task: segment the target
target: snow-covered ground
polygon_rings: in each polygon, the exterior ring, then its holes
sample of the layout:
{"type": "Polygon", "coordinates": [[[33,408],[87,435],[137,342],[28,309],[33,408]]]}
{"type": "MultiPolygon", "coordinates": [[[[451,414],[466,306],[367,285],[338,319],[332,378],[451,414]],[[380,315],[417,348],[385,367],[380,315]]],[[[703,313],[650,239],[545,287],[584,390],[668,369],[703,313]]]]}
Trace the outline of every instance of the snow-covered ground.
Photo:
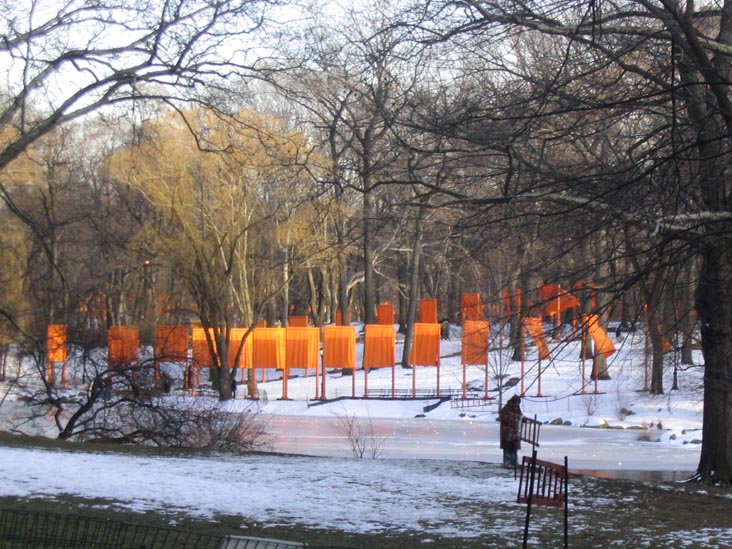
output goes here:
{"type": "MultiPolygon", "coordinates": [[[[356,532],[431,530],[440,535],[480,536],[485,526],[477,515],[485,505],[515,505],[517,483],[512,474],[499,466],[496,416],[498,411],[495,375],[500,366],[508,378],[520,377],[522,365],[510,361],[507,353],[490,353],[488,394],[495,399],[485,406],[463,406],[447,401],[426,412],[423,407],[438,403],[438,399],[414,400],[364,399],[365,373],[359,369],[354,378],[330,371],[326,380],[327,404],[318,402],[323,380],[300,371],[288,380],[288,400],[281,400],[283,383],[278,372],[268,372],[269,381],[259,383],[260,401],[247,400],[241,386],[237,400],[227,404],[233,410],[257,410],[272,427],[275,449],[291,449],[293,436],[301,441],[296,452],[330,457],[277,456],[219,456],[176,458],[0,447],[0,496],[52,498],[55,494],[72,494],[87,498],[106,498],[140,511],[165,508],[209,518],[223,510],[263,524],[297,523],[356,532]],[[353,460],[347,439],[337,426],[346,417],[370,424],[380,445],[373,459],[353,460]],[[427,449],[431,440],[442,452],[427,449]],[[399,440],[408,453],[394,449],[399,440]],[[459,454],[466,445],[472,445],[467,453],[459,454]],[[314,432],[312,443],[303,443],[314,432]],[[456,508],[452,500],[464,502],[456,508]]],[[[540,393],[535,348],[530,348],[525,365],[523,412],[543,422],[562,425],[542,427],[540,457],[553,450],[555,454],[565,451],[589,460],[582,468],[593,468],[591,456],[602,452],[601,439],[605,436],[640,453],[640,461],[612,466],[649,469],[693,469],[698,457],[702,412],[702,368],[677,365],[678,389],[672,390],[673,356],[669,354],[664,395],[654,396],[645,391],[644,345],[642,334],[622,334],[609,361],[610,381],[590,381],[590,363],[585,364],[586,382],[583,395],[582,370],[577,341],[551,342],[552,360],[542,362],[540,393]],[[681,458],[680,465],[664,463],[664,458],[641,467],[644,451],[650,455],[659,450],[681,458]]],[[[398,367],[370,371],[368,375],[368,390],[391,393],[393,380],[396,392],[435,390],[438,369],[420,366],[414,371],[398,367]]],[[[440,388],[461,392],[463,380],[459,335],[454,326],[452,339],[441,343],[440,388]]],[[[475,398],[484,396],[485,370],[469,365],[464,376],[475,398]]],[[[0,408],[3,428],[7,428],[7,411],[21,406],[10,394],[0,408]]],[[[517,531],[514,513],[502,527],[500,519],[494,527],[517,531]]],[[[504,392],[503,400],[520,391],[521,382],[504,392]]],[[[359,344],[357,364],[363,351],[359,344]]]]}
{"type": "Polygon", "coordinates": [[[442,496],[449,493],[462,500],[488,505],[499,502],[511,503],[516,498],[516,483],[509,472],[483,469],[477,464],[465,464],[458,472],[435,461],[417,461],[390,460],[387,468],[382,460],[347,460],[286,456],[275,458],[256,456],[215,456],[208,458],[151,458],[99,453],[86,453],[0,448],[0,496],[53,498],[57,494],[75,494],[87,498],[109,499],[139,512],[164,509],[171,513],[182,513],[213,519],[217,513],[231,513],[264,524],[285,525],[291,522],[311,527],[359,532],[419,530],[421,524],[433,522],[446,523],[435,530],[444,536],[459,532],[462,537],[480,536],[479,508],[459,507],[442,496]]]}

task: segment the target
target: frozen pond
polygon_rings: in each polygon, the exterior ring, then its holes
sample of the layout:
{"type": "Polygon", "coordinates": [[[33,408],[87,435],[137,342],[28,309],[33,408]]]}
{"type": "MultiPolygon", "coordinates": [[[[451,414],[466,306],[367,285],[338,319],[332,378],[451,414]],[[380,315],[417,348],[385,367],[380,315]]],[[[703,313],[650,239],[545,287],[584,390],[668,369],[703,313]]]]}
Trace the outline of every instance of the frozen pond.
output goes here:
{"type": "MultiPolygon", "coordinates": [[[[654,439],[654,432],[625,429],[601,429],[542,425],[538,458],[559,463],[567,456],[570,469],[574,471],[592,471],[601,476],[646,477],[653,472],[666,478],[683,477],[695,470],[699,459],[700,445],[650,442],[645,439],[654,439]]],[[[387,459],[433,459],[501,463],[501,452],[498,442],[498,423],[466,420],[454,421],[423,418],[405,419],[379,419],[361,420],[378,447],[379,457],[387,459]]],[[[346,457],[352,454],[342,418],[295,416],[268,416],[267,428],[273,439],[273,449],[277,452],[317,456],[346,457]]],[[[529,455],[532,449],[525,444],[520,454],[529,455]]]]}

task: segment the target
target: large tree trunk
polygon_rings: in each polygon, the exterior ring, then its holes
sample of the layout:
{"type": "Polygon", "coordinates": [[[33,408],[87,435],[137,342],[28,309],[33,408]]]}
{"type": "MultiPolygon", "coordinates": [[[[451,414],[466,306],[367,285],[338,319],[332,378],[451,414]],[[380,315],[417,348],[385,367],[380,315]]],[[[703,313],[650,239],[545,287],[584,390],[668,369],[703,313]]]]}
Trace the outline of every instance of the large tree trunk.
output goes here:
{"type": "MultiPolygon", "coordinates": [[[[595,274],[595,281],[598,285],[609,286],[611,276],[609,262],[610,264],[612,254],[608,252],[608,247],[612,248],[614,247],[606,230],[596,232],[594,243],[594,253],[597,266],[595,274]]],[[[595,305],[599,314],[599,323],[601,328],[606,332],[610,314],[611,300],[607,291],[596,291],[595,305]]],[[[593,379],[604,380],[610,380],[607,357],[596,350],[593,362],[593,379]]]]}
{"type": "MultiPolygon", "coordinates": [[[[337,293],[337,298],[338,308],[341,313],[342,323],[346,326],[350,325],[350,312],[348,290],[348,276],[345,255],[343,252],[339,252],[338,282],[337,293]]],[[[330,320],[335,322],[335,317],[330,320]]]]}
{"type": "Polygon", "coordinates": [[[409,367],[409,357],[413,343],[414,331],[414,325],[417,313],[417,305],[419,297],[419,288],[423,227],[426,216],[426,206],[420,205],[415,225],[414,243],[412,249],[412,258],[410,268],[410,279],[408,311],[405,336],[401,363],[402,367],[409,367]]]}
{"type": "Polygon", "coordinates": [[[658,319],[657,307],[649,305],[648,314],[648,332],[651,340],[652,360],[650,393],[656,395],[660,395],[664,394],[663,372],[664,361],[663,344],[663,337],[658,319]]]}
{"type": "Polygon", "coordinates": [[[282,265],[282,292],[280,306],[281,306],[279,315],[281,319],[282,326],[287,327],[290,310],[289,308],[290,302],[289,292],[290,286],[289,255],[287,247],[285,245],[282,251],[284,258],[282,265]]]}
{"type": "Polygon", "coordinates": [[[450,322],[459,324],[462,305],[461,301],[461,284],[462,276],[459,266],[453,263],[453,264],[449,271],[449,286],[447,304],[447,314],[450,322]]]}
{"type": "Polygon", "coordinates": [[[363,251],[364,273],[364,322],[368,324],[372,324],[376,323],[376,302],[374,272],[374,258],[372,222],[371,218],[372,214],[372,198],[368,191],[364,193],[363,213],[363,251]]]}
{"type": "Polygon", "coordinates": [[[220,326],[214,329],[215,339],[215,356],[212,356],[214,366],[212,373],[212,386],[219,392],[219,400],[224,401],[231,399],[233,395],[231,386],[232,376],[233,372],[230,371],[229,358],[228,354],[230,331],[223,322],[220,326]]]}
{"type": "Polygon", "coordinates": [[[309,267],[307,270],[307,276],[309,292],[309,299],[308,303],[312,317],[314,326],[323,326],[327,308],[327,289],[326,285],[329,278],[328,273],[321,268],[309,267]]]}
{"type": "MultiPolygon", "coordinates": [[[[709,243],[704,251],[702,268],[697,297],[697,307],[701,320],[702,348],[705,362],[704,393],[703,437],[698,473],[705,481],[711,483],[720,482],[727,485],[732,484],[732,284],[732,249],[727,241],[709,243]]],[[[728,227],[725,234],[731,234],[728,227]]]]}
{"type": "Polygon", "coordinates": [[[399,261],[397,265],[397,280],[398,286],[396,310],[398,311],[398,333],[406,334],[409,316],[409,290],[410,286],[409,279],[409,263],[406,261],[399,261]]]}
{"type": "Polygon", "coordinates": [[[508,288],[511,306],[509,340],[509,347],[513,349],[511,360],[516,361],[522,361],[524,354],[524,346],[522,343],[522,326],[523,320],[522,301],[515,278],[511,276],[509,281],[508,288]]]}
{"type": "Polygon", "coordinates": [[[695,266],[694,262],[688,262],[682,270],[682,278],[681,303],[678,314],[679,335],[681,339],[681,364],[688,365],[693,365],[693,336],[695,323],[695,319],[693,311],[693,303],[692,280],[694,280],[695,266]]]}

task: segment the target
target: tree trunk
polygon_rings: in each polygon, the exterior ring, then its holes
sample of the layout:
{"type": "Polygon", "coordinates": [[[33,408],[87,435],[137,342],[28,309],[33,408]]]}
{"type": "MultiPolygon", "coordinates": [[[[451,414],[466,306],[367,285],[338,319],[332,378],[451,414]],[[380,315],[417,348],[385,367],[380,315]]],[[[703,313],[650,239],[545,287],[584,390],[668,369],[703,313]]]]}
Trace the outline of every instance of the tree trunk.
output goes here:
{"type": "Polygon", "coordinates": [[[310,312],[315,326],[322,326],[323,324],[326,308],[325,287],[327,276],[321,269],[317,269],[310,266],[307,270],[307,276],[309,292],[309,302],[310,312]]]}
{"type": "Polygon", "coordinates": [[[282,266],[282,297],[280,313],[283,328],[288,326],[289,308],[290,299],[289,294],[290,282],[289,259],[289,254],[286,245],[283,249],[284,258],[282,266]]]}
{"type": "Polygon", "coordinates": [[[402,334],[406,334],[409,315],[409,265],[407,261],[399,261],[397,265],[397,280],[399,290],[397,294],[398,328],[398,332],[402,334]]]}
{"type": "Polygon", "coordinates": [[[232,297],[235,307],[238,312],[236,321],[243,326],[249,326],[253,323],[254,313],[251,300],[247,256],[249,244],[248,237],[245,233],[239,241],[235,256],[236,269],[232,276],[235,277],[231,285],[232,297]]]}
{"type": "Polygon", "coordinates": [[[217,357],[214,357],[214,365],[218,361],[218,367],[215,368],[215,379],[213,380],[214,386],[219,391],[219,400],[224,401],[231,399],[233,395],[231,387],[232,373],[229,368],[228,351],[228,345],[229,329],[222,327],[215,330],[216,340],[217,357]]]}
{"type": "MultiPolygon", "coordinates": [[[[595,272],[595,281],[599,285],[608,286],[611,276],[609,264],[612,259],[608,255],[607,248],[613,248],[606,230],[602,230],[595,233],[594,246],[594,253],[597,266],[595,272]]],[[[597,291],[595,300],[599,317],[598,321],[602,329],[606,332],[609,319],[611,301],[607,291],[597,291]]],[[[607,380],[611,379],[609,374],[607,357],[601,354],[596,354],[593,361],[594,374],[592,379],[607,380]]]]}
{"type": "MultiPolygon", "coordinates": [[[[337,291],[338,298],[337,300],[339,309],[341,313],[342,323],[346,326],[350,325],[350,312],[348,292],[348,278],[346,269],[345,254],[339,252],[339,257],[341,257],[341,261],[339,261],[338,286],[337,291]]],[[[332,321],[336,321],[333,317],[332,321]]]]}
{"type": "Polygon", "coordinates": [[[692,314],[688,311],[682,319],[680,323],[681,327],[680,337],[682,338],[681,345],[681,351],[680,362],[684,365],[693,365],[693,333],[694,323],[692,314]]]}
{"type": "Polygon", "coordinates": [[[511,277],[508,288],[511,304],[509,340],[509,347],[513,349],[512,358],[513,361],[522,361],[525,345],[522,344],[523,333],[522,335],[523,310],[522,299],[521,300],[515,277],[511,277]]]}
{"type": "Polygon", "coordinates": [[[409,357],[413,343],[414,331],[414,325],[416,318],[417,305],[419,297],[420,268],[421,260],[423,226],[426,216],[427,210],[425,204],[419,206],[415,227],[414,241],[412,249],[412,257],[410,269],[410,281],[408,311],[402,359],[401,363],[402,367],[409,367],[409,357]]]}
{"type": "MultiPolygon", "coordinates": [[[[698,473],[707,483],[732,484],[732,359],[732,287],[729,282],[732,278],[732,249],[728,242],[708,243],[704,251],[697,297],[697,307],[701,320],[702,349],[705,363],[704,390],[703,438],[698,473]]],[[[730,234],[729,227],[721,234],[730,234]]]]}
{"type": "Polygon", "coordinates": [[[525,306],[521,288],[525,287],[522,271],[522,267],[525,263],[524,259],[527,255],[525,242],[519,245],[518,252],[518,262],[512,271],[509,276],[508,288],[511,307],[509,341],[509,346],[513,348],[512,361],[522,361],[525,345],[522,344],[523,336],[523,321],[525,306]]]}
{"type": "Polygon", "coordinates": [[[376,305],[374,271],[374,256],[372,226],[371,215],[372,217],[372,197],[367,190],[364,194],[363,215],[363,245],[364,279],[364,322],[368,324],[372,324],[376,323],[376,305]]]}
{"type": "Polygon", "coordinates": [[[658,395],[664,394],[663,371],[664,362],[663,361],[663,340],[657,305],[649,302],[647,315],[648,323],[648,332],[651,342],[651,354],[652,358],[651,373],[651,381],[650,390],[651,394],[658,395]]]}
{"type": "Polygon", "coordinates": [[[447,305],[447,313],[448,317],[452,323],[457,323],[460,321],[460,317],[462,305],[461,300],[461,287],[460,282],[461,278],[460,271],[456,264],[449,269],[449,285],[447,305]]]}
{"type": "Polygon", "coordinates": [[[681,350],[681,364],[688,365],[693,365],[693,337],[695,322],[695,318],[693,308],[693,294],[691,289],[695,274],[695,264],[689,261],[682,272],[683,284],[681,295],[681,302],[678,321],[681,350]]]}
{"type": "MultiPolygon", "coordinates": [[[[575,288],[576,296],[580,302],[580,310],[581,312],[579,322],[580,322],[581,338],[580,352],[579,359],[592,360],[594,356],[594,348],[592,339],[585,321],[585,315],[592,313],[592,306],[591,289],[588,284],[583,283],[575,288]]],[[[593,375],[595,374],[594,370],[595,366],[593,360],[593,375]]]]}

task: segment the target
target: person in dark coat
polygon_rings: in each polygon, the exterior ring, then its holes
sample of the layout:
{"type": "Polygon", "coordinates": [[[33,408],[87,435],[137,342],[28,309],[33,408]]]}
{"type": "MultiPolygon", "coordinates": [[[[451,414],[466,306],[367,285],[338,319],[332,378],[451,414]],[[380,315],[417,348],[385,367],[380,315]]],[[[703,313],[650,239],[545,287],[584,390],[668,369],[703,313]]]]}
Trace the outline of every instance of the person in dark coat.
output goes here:
{"type": "Polygon", "coordinates": [[[235,378],[232,378],[231,383],[231,390],[232,398],[236,399],[237,387],[237,383],[235,378]]]}
{"type": "Polygon", "coordinates": [[[503,451],[503,463],[505,466],[516,467],[518,463],[517,452],[521,447],[521,424],[523,417],[520,407],[521,398],[517,395],[514,395],[499,412],[500,430],[500,447],[503,451]]]}
{"type": "Polygon", "coordinates": [[[450,339],[450,327],[449,320],[445,319],[443,319],[440,324],[440,330],[441,340],[445,340],[445,341],[450,339]]]}

